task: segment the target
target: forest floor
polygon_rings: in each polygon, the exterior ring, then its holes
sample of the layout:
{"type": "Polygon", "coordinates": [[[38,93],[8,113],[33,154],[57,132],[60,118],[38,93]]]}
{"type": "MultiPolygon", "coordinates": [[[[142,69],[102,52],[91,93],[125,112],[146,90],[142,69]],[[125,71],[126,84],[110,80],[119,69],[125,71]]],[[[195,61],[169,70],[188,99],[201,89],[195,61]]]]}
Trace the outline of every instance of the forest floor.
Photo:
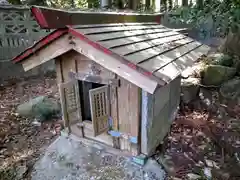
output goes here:
{"type": "Polygon", "coordinates": [[[41,124],[34,124],[33,119],[29,119],[18,116],[15,112],[17,106],[22,103],[27,101],[35,97],[43,95],[47,96],[51,96],[56,99],[60,98],[59,97],[58,90],[56,80],[54,77],[43,77],[39,78],[35,78],[22,80],[13,80],[9,81],[7,85],[1,86],[0,91],[0,180],[4,180],[29,179],[28,173],[39,156],[44,150],[56,137],[55,125],[60,122],[56,119],[48,121],[41,124]]]}
{"type": "MultiPolygon", "coordinates": [[[[217,180],[240,179],[240,122],[239,118],[240,114],[240,107],[236,101],[222,101],[214,104],[214,107],[206,107],[199,99],[192,104],[187,106],[183,106],[172,126],[171,130],[167,138],[164,149],[164,157],[158,156],[158,160],[163,164],[169,174],[169,179],[188,179],[192,178],[199,179],[206,179],[206,174],[217,180]]],[[[30,179],[29,174],[33,165],[48,145],[56,139],[57,135],[54,127],[62,121],[57,119],[38,124],[33,124],[31,119],[19,117],[15,112],[16,107],[20,104],[33,98],[42,95],[50,96],[59,100],[58,90],[55,77],[43,77],[41,78],[36,78],[20,81],[13,81],[0,89],[0,180],[16,180],[12,177],[21,176],[21,179],[30,179]]]]}
{"type": "MultiPolygon", "coordinates": [[[[189,105],[182,107],[177,118],[176,119],[173,124],[170,132],[166,140],[165,146],[163,151],[165,156],[159,158],[159,161],[164,164],[169,174],[169,180],[192,179],[203,180],[207,179],[220,180],[229,180],[227,179],[235,180],[240,179],[240,107],[238,102],[234,101],[223,101],[225,100],[216,101],[211,107],[207,107],[201,100],[197,100],[189,105]]],[[[211,93],[217,95],[218,91],[208,91],[211,93]]]]}

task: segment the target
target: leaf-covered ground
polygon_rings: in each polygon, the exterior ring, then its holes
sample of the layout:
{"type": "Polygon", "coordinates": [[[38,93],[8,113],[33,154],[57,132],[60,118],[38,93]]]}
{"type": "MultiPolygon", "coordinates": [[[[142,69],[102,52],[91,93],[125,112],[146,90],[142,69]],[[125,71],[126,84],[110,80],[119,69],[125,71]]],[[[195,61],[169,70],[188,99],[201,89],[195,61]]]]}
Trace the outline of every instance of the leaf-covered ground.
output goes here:
{"type": "MultiPolygon", "coordinates": [[[[229,101],[222,101],[220,100],[207,107],[204,103],[199,100],[190,105],[182,107],[178,117],[175,121],[167,138],[164,150],[165,157],[160,156],[159,161],[163,163],[168,171],[171,179],[207,179],[207,176],[212,177],[209,179],[220,180],[229,180],[227,179],[235,180],[240,179],[240,118],[240,107],[237,102],[229,101]]],[[[218,92],[208,91],[213,94],[218,92]]]]}
{"type": "MultiPolygon", "coordinates": [[[[206,179],[206,174],[210,174],[215,180],[240,179],[240,122],[239,118],[240,114],[240,107],[237,102],[222,100],[218,99],[218,93],[213,91],[208,90],[211,95],[215,97],[210,100],[212,105],[206,105],[206,99],[202,101],[199,100],[188,106],[182,106],[181,110],[176,120],[175,120],[165,144],[164,151],[165,156],[161,155],[156,157],[165,167],[169,174],[169,179],[188,179],[188,177],[199,179],[206,179]]],[[[44,123],[40,126],[32,123],[34,120],[19,117],[15,112],[15,108],[20,104],[30,99],[40,95],[46,95],[59,100],[59,95],[55,78],[47,77],[43,78],[36,78],[20,81],[13,81],[7,86],[1,87],[0,92],[0,180],[15,180],[19,173],[22,179],[29,179],[28,175],[35,161],[48,145],[55,139],[56,135],[55,127],[61,121],[55,120],[51,120],[44,123]]]]}
{"type": "Polygon", "coordinates": [[[15,112],[16,107],[20,104],[40,95],[44,95],[49,96],[57,100],[59,98],[57,86],[55,78],[47,77],[43,77],[39,78],[35,78],[22,80],[11,80],[6,86],[1,86],[0,93],[0,180],[21,179],[27,178],[28,173],[36,160],[43,151],[55,138],[56,137],[55,126],[59,121],[55,120],[50,120],[44,123],[40,126],[39,124],[33,124],[34,120],[20,117],[15,112]]]}

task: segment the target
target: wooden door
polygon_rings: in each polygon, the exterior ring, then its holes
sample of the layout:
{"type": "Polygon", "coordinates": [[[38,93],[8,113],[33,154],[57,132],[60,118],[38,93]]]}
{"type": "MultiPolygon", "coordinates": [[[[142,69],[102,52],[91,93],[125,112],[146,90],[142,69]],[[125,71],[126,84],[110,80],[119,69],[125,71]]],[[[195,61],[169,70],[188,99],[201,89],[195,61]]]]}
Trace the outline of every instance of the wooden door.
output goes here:
{"type": "Polygon", "coordinates": [[[60,84],[59,86],[60,92],[60,96],[62,109],[62,113],[65,127],[69,132],[70,133],[71,132],[70,125],[78,122],[82,122],[81,106],[80,102],[79,85],[77,80],[72,80],[72,81],[60,84]]]}
{"type": "Polygon", "coordinates": [[[107,85],[105,86],[90,90],[89,92],[90,102],[91,112],[93,127],[94,132],[94,136],[96,136],[102,133],[107,130],[108,130],[108,126],[109,110],[109,102],[108,87],[107,85]]]}

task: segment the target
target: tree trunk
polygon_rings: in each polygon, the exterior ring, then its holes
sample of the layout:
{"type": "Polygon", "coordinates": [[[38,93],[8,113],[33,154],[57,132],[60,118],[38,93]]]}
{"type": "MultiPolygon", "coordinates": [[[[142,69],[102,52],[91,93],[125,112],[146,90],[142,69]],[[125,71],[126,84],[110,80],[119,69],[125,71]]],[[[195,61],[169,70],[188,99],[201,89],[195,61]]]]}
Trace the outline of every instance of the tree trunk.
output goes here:
{"type": "Polygon", "coordinates": [[[161,8],[161,0],[155,0],[155,12],[160,12],[161,8]]]}
{"type": "Polygon", "coordinates": [[[118,9],[124,9],[124,4],[122,0],[116,0],[116,5],[118,9]]]}
{"type": "Polygon", "coordinates": [[[129,0],[128,3],[128,5],[129,9],[136,10],[137,10],[138,4],[139,4],[139,0],[129,0]]]}
{"type": "Polygon", "coordinates": [[[101,8],[110,8],[112,5],[112,0],[100,0],[100,4],[101,8]]]}
{"type": "Polygon", "coordinates": [[[71,0],[71,8],[74,8],[75,6],[74,0],[71,0]]]}
{"type": "Polygon", "coordinates": [[[87,0],[88,8],[93,8],[93,5],[91,0],[87,0]]]}
{"type": "Polygon", "coordinates": [[[145,9],[148,10],[150,9],[151,1],[152,0],[146,0],[145,9]]]}
{"type": "Polygon", "coordinates": [[[197,0],[196,4],[197,2],[197,8],[199,9],[203,9],[203,0],[197,0]]]}
{"type": "Polygon", "coordinates": [[[167,0],[162,0],[161,2],[162,8],[163,6],[164,11],[167,11],[167,0]]]}
{"type": "Polygon", "coordinates": [[[173,6],[173,0],[168,0],[168,10],[171,10],[173,6]]]}
{"type": "Polygon", "coordinates": [[[182,6],[188,6],[188,0],[182,0],[182,6]]]}

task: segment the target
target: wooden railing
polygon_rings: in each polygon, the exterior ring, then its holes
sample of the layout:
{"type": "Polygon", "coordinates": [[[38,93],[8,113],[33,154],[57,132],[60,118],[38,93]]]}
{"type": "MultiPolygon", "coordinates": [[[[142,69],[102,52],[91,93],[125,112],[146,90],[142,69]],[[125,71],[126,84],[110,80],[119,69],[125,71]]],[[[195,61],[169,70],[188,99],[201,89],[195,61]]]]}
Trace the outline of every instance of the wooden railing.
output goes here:
{"type": "Polygon", "coordinates": [[[41,30],[37,23],[32,16],[30,12],[29,8],[25,7],[14,6],[8,5],[2,5],[4,6],[0,6],[0,61],[8,61],[22,51],[27,47],[31,45],[37,40],[48,33],[46,30],[41,30]]]}

